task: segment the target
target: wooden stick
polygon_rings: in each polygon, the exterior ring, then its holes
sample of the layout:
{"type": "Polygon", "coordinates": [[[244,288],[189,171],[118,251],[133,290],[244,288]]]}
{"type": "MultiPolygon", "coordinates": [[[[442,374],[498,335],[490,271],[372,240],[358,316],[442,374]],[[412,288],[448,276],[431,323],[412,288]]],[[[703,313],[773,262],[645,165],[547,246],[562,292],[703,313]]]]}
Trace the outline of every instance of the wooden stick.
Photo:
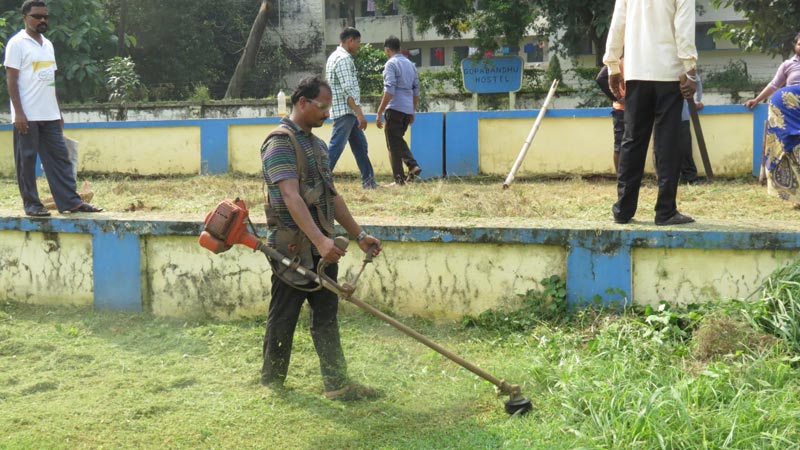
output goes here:
{"type": "Polygon", "coordinates": [[[528,150],[545,114],[549,104],[554,95],[559,82],[559,80],[553,80],[550,90],[527,137],[515,162],[503,185],[503,189],[508,189],[513,181],[516,173],[524,160],[528,150]]]}
{"type": "Polygon", "coordinates": [[[703,164],[707,179],[712,180],[714,176],[710,162],[703,133],[700,123],[696,104],[693,98],[686,99],[691,118],[702,159],[703,164]]]}

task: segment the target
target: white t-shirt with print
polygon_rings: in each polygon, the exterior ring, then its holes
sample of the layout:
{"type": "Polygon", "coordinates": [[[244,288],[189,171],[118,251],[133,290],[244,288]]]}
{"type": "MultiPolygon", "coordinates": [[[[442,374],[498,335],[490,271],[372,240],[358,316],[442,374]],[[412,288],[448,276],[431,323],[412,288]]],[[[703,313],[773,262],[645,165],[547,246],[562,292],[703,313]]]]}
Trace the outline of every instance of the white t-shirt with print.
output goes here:
{"type": "MultiPolygon", "coordinates": [[[[43,36],[41,45],[23,29],[12,37],[6,45],[4,62],[4,66],[20,70],[18,84],[22,108],[29,121],[43,121],[60,120],[61,116],[56,96],[55,81],[55,73],[57,69],[53,44],[43,36]]],[[[15,116],[14,108],[12,103],[11,108],[12,123],[15,116]]]]}

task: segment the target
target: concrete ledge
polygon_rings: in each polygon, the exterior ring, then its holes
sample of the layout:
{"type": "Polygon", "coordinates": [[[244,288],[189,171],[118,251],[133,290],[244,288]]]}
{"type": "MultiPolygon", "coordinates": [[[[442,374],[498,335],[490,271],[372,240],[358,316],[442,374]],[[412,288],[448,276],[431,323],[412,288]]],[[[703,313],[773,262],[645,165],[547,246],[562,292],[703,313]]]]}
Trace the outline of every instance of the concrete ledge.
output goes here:
{"type": "MultiPolygon", "coordinates": [[[[436,319],[457,318],[464,314],[477,314],[489,308],[513,308],[528,289],[540,289],[539,281],[554,274],[566,279],[568,301],[577,304],[585,301],[655,303],[664,300],[677,304],[749,295],[772,270],[800,256],[800,233],[708,222],[689,228],[660,228],[644,226],[583,228],[369,225],[369,220],[361,220],[370,231],[385,242],[385,252],[359,281],[358,297],[401,315],[417,315],[436,319]]],[[[230,318],[264,315],[270,286],[270,269],[263,256],[241,246],[218,256],[198,246],[196,238],[203,227],[200,219],[187,221],[170,218],[128,219],[122,213],[82,218],[66,217],[35,219],[0,210],[0,289],[5,299],[29,303],[92,304],[98,308],[144,311],[166,316],[230,318]]],[[[341,262],[343,280],[351,277],[360,264],[359,252],[351,251],[341,262]]],[[[265,224],[256,224],[259,234],[266,234],[265,224]]]]}

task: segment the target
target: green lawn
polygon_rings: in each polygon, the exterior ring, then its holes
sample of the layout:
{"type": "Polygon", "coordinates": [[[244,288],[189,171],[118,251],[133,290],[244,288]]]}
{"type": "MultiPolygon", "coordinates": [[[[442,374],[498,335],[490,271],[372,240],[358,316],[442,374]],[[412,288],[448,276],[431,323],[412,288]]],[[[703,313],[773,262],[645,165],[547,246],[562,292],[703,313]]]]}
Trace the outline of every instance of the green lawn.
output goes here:
{"type": "MultiPolygon", "coordinates": [[[[485,449],[669,448],[678,449],[795,449],[800,441],[800,380],[796,363],[779,340],[731,335],[725,352],[716,352],[698,342],[699,331],[687,339],[647,323],[640,314],[587,314],[559,325],[539,323],[514,332],[502,326],[466,329],[456,324],[440,325],[411,320],[409,324],[499,377],[523,385],[523,392],[533,400],[534,411],[521,418],[507,416],[492,386],[397,331],[357,310],[344,313],[340,324],[352,378],[384,389],[384,399],[353,403],[331,402],[323,398],[317,360],[304,321],[298,329],[287,393],[277,394],[260,387],[258,376],[263,329],[261,322],[199,323],[93,310],[1,303],[0,318],[0,449],[148,448],[153,449],[485,449]]],[[[719,336],[719,329],[710,329],[706,335],[719,336]]]]}

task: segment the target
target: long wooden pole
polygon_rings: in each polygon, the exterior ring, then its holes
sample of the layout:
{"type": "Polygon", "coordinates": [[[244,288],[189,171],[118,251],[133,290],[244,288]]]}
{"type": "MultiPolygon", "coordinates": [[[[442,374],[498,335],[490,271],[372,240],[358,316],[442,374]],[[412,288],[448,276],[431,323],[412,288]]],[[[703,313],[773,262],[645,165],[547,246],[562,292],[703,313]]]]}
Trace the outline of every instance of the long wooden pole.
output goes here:
{"type": "Polygon", "coordinates": [[[559,81],[560,80],[553,80],[550,90],[527,137],[515,162],[503,185],[503,189],[508,189],[515,178],[515,175],[524,160],[528,150],[536,133],[537,132],[544,117],[549,104],[556,91],[559,81]]]}
{"type": "Polygon", "coordinates": [[[689,99],[686,99],[687,102],[691,120],[693,124],[695,133],[703,164],[707,179],[711,181],[714,177],[713,171],[711,166],[707,149],[701,125],[700,124],[697,107],[693,98],[689,99]]]}

